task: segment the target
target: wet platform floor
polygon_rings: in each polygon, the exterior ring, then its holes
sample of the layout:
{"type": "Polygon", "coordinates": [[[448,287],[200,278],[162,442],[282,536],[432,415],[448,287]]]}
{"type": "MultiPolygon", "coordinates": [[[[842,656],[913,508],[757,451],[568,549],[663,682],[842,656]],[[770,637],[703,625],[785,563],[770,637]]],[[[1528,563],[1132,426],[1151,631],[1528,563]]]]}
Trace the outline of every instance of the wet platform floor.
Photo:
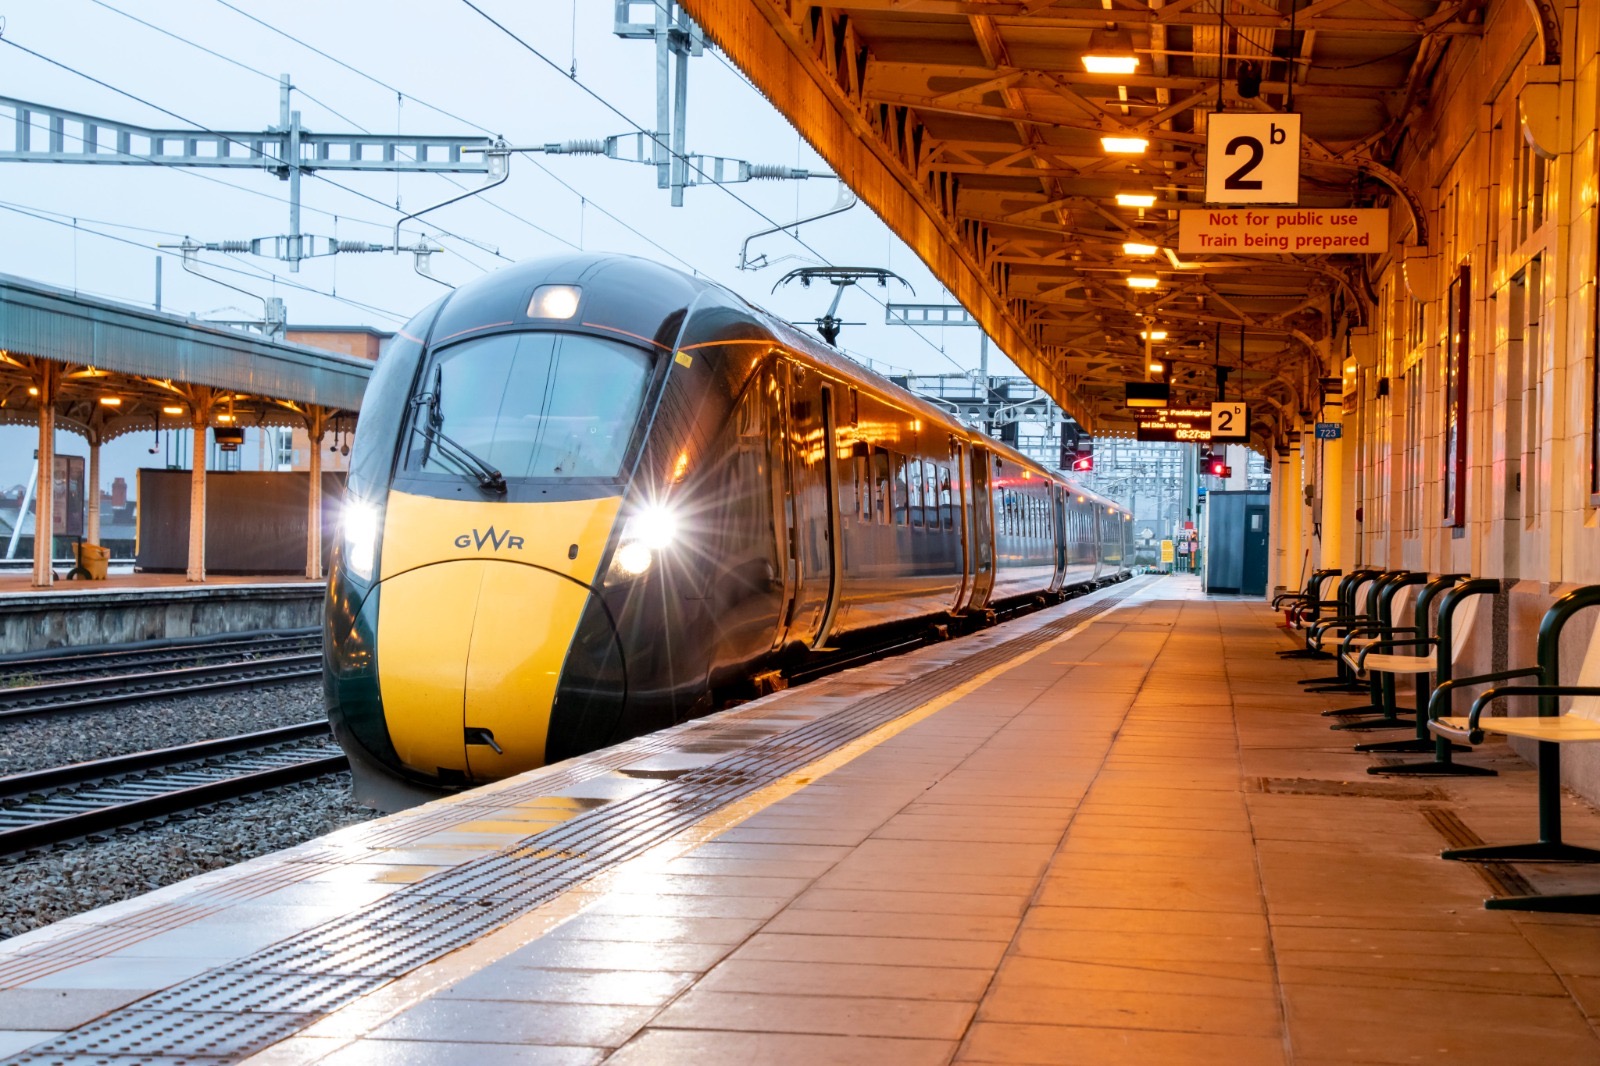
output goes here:
{"type": "MultiPolygon", "coordinates": [[[[1437,858],[1449,832],[1500,842],[1532,836],[1534,771],[1496,744],[1465,758],[1502,769],[1495,779],[1378,779],[1317,711],[1351,703],[1350,696],[1306,696],[1294,681],[1326,668],[1277,658],[1292,643],[1259,602],[1204,599],[1191,578],[1172,577],[1124,584],[986,632],[813,684],[569,765],[381,821],[0,944],[0,1052],[19,1062],[471,1063],[1179,1063],[1583,1063],[1600,1061],[1600,918],[1484,911],[1492,887],[1478,868],[1437,858]],[[691,780],[716,801],[697,807],[681,791],[691,780]]],[[[1519,868],[1542,891],[1600,881],[1600,870],[1519,868]]],[[[1569,838],[1600,843],[1600,816],[1569,797],[1569,838]]]]}

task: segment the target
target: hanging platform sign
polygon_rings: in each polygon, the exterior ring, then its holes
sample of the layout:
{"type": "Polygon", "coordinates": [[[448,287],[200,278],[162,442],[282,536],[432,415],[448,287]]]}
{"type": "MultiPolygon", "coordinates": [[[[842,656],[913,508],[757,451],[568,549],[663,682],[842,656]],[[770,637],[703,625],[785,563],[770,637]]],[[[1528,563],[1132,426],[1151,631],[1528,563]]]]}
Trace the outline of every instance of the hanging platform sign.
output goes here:
{"type": "Polygon", "coordinates": [[[1247,403],[1236,401],[1233,402],[1214,402],[1211,407],[1210,431],[1212,442],[1228,442],[1249,443],[1249,420],[1247,403]]]}
{"type": "Polygon", "coordinates": [[[1180,211],[1179,253],[1276,254],[1380,253],[1388,247],[1388,209],[1318,209],[1265,207],[1225,209],[1187,209],[1180,211]]]}
{"type": "Polygon", "coordinates": [[[1343,426],[1339,423],[1317,422],[1315,426],[1315,440],[1334,440],[1341,439],[1343,426]]]}
{"type": "Polygon", "coordinates": [[[1207,115],[1206,203],[1227,204],[1295,204],[1299,202],[1300,114],[1218,112],[1207,115]]]}
{"type": "Polygon", "coordinates": [[[1141,441],[1164,442],[1208,442],[1212,439],[1211,424],[1211,411],[1207,409],[1160,409],[1136,412],[1136,440],[1141,441]]]}

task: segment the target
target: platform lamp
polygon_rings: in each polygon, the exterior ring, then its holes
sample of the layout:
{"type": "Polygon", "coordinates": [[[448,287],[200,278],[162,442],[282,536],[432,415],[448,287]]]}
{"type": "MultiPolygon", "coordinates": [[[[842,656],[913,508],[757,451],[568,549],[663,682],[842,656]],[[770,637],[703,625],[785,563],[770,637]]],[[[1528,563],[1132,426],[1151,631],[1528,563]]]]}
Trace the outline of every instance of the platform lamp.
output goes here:
{"type": "Polygon", "coordinates": [[[1113,26],[1098,28],[1090,33],[1088,51],[1081,57],[1086,72],[1097,74],[1132,74],[1139,67],[1131,36],[1126,29],[1113,26]]]}

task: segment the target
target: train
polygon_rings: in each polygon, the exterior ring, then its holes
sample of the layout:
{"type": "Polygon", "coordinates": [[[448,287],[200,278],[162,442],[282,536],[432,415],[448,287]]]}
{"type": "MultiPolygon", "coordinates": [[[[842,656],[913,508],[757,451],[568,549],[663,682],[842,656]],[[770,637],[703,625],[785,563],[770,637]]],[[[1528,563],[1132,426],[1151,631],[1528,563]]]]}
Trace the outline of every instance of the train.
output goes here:
{"type": "Polygon", "coordinates": [[[941,634],[985,624],[1010,605],[1052,601],[1129,575],[1132,518],[1126,511],[854,362],[719,285],[639,258],[581,253],[518,264],[453,290],[400,329],[376,364],[364,396],[327,591],[323,692],[334,735],[350,757],[359,801],[389,809],[529,770],[684,721],[781,685],[796,670],[907,634],[941,634]]]}

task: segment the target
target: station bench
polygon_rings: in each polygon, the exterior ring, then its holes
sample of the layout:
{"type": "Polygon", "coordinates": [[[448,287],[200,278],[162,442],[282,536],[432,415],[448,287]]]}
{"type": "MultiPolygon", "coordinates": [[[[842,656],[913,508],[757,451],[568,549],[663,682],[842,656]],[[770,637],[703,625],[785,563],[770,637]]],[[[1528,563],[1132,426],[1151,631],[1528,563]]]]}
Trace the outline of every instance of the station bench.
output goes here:
{"type": "MultiPolygon", "coordinates": [[[[1561,631],[1574,614],[1600,604],[1600,586],[1584,586],[1565,594],[1546,611],[1538,630],[1537,665],[1458,679],[1453,685],[1439,689],[1430,701],[1430,730],[1442,740],[1479,744],[1489,732],[1535,740],[1537,744],[1539,839],[1531,843],[1453,849],[1442,852],[1443,858],[1477,862],[1537,862],[1600,863],[1600,850],[1567,844],[1562,840],[1560,800],[1560,745],[1600,741],[1600,623],[1591,632],[1576,684],[1561,684],[1559,646],[1561,631]],[[1467,717],[1433,713],[1435,701],[1447,709],[1454,692],[1460,686],[1531,677],[1536,683],[1491,688],[1475,698],[1467,717]],[[1485,710],[1496,701],[1537,698],[1536,716],[1485,715],[1485,710]],[[1560,712],[1560,697],[1572,697],[1568,712],[1560,712]]],[[[1500,897],[1485,901],[1488,908],[1600,915],[1599,892],[1500,897]]]]}
{"type": "Polygon", "coordinates": [[[1358,683],[1366,677],[1370,691],[1369,704],[1321,712],[1326,716],[1335,717],[1378,716],[1331,726],[1333,730],[1365,730],[1402,727],[1411,723],[1399,718],[1394,677],[1379,670],[1369,674],[1360,668],[1358,656],[1365,649],[1384,642],[1393,642],[1403,633],[1426,638],[1428,630],[1428,605],[1440,586],[1438,580],[1430,584],[1426,572],[1392,571],[1379,578],[1372,589],[1377,603],[1367,612],[1374,617],[1366,624],[1347,629],[1340,645],[1339,658],[1358,683]],[[1410,605],[1414,625],[1402,626],[1394,624],[1410,605]],[[1412,591],[1416,585],[1426,585],[1423,595],[1412,591]]]}
{"type": "Polygon", "coordinates": [[[1330,578],[1340,576],[1342,571],[1336,568],[1321,568],[1312,572],[1300,591],[1282,593],[1274,597],[1271,604],[1273,610],[1285,610],[1288,629],[1301,631],[1304,645],[1298,649],[1277,652],[1281,658],[1323,658],[1327,655],[1309,647],[1309,626],[1318,619],[1321,608],[1331,603],[1322,599],[1322,588],[1330,578]]]}
{"type": "MultiPolygon", "coordinates": [[[[1383,572],[1370,569],[1357,569],[1341,577],[1334,601],[1325,601],[1320,605],[1334,607],[1337,613],[1329,617],[1320,617],[1307,629],[1306,644],[1316,658],[1336,658],[1335,654],[1322,647],[1325,641],[1341,639],[1348,629],[1377,620],[1367,610],[1375,607],[1374,584],[1383,572]]],[[[1337,673],[1333,676],[1304,679],[1300,683],[1305,686],[1334,686],[1330,689],[1311,688],[1310,691],[1336,691],[1349,689],[1353,682],[1353,677],[1343,663],[1336,660],[1337,673]]]]}

